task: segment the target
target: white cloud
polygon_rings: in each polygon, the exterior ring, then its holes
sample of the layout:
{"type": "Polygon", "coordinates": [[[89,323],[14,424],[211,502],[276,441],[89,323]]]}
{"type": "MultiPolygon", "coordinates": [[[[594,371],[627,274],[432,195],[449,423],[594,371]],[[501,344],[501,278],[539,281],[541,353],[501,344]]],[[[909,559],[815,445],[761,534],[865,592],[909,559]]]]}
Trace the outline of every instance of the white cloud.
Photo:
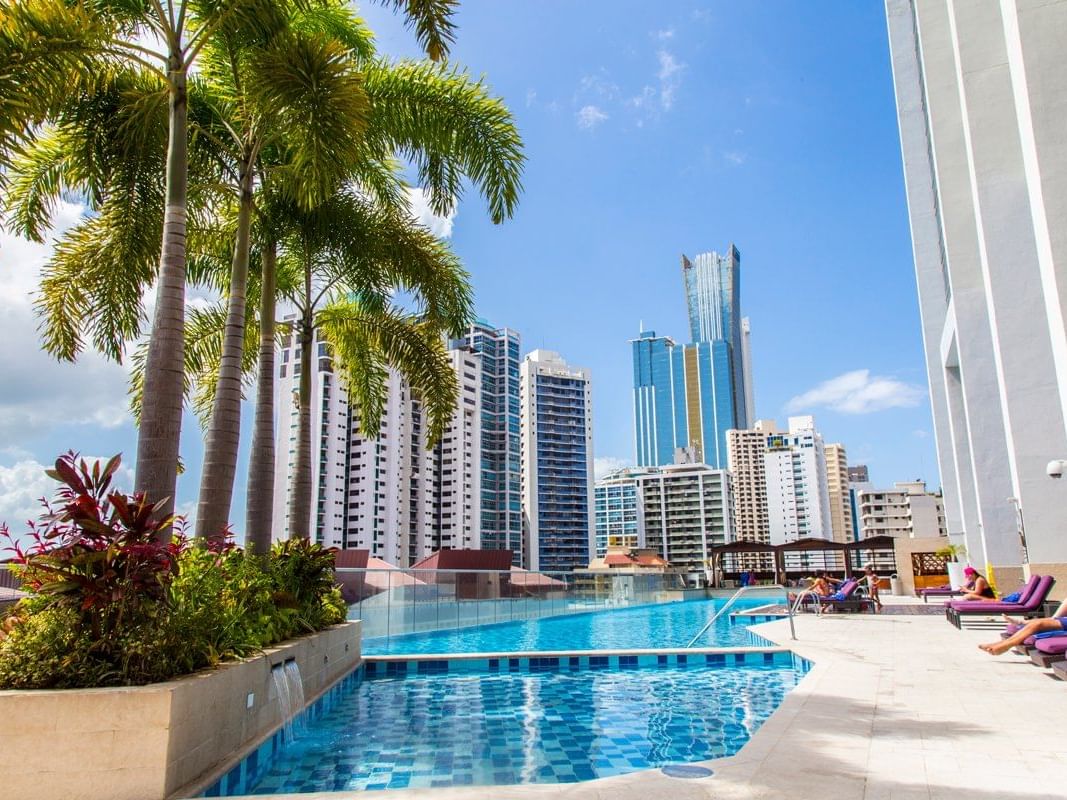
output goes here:
{"type": "Polygon", "coordinates": [[[664,42],[673,38],[675,34],[674,28],[668,28],[666,29],[660,30],[653,32],[653,37],[660,42],[664,42]]]}
{"type": "Polygon", "coordinates": [[[607,71],[601,68],[599,74],[585,75],[580,81],[577,97],[594,98],[601,100],[613,100],[619,96],[620,92],[619,86],[607,77],[607,71]]]}
{"type": "Polygon", "coordinates": [[[525,103],[527,108],[533,106],[536,101],[537,97],[537,92],[532,88],[527,90],[525,103]]]}
{"type": "Polygon", "coordinates": [[[626,467],[631,466],[630,461],[616,457],[609,456],[605,457],[594,457],[594,474],[596,481],[615,471],[626,467]]]}
{"type": "Polygon", "coordinates": [[[824,407],[847,414],[864,414],[892,408],[914,407],[920,403],[925,395],[924,388],[884,376],[872,376],[867,368],[845,373],[822,383],[810,390],[792,398],[785,408],[791,413],[803,411],[818,407],[824,407]]]}
{"type": "Polygon", "coordinates": [[[428,198],[425,191],[419,187],[408,187],[408,199],[412,214],[416,220],[438,238],[449,238],[452,233],[453,225],[457,212],[455,208],[446,216],[438,216],[431,210],[428,198]]]}
{"type": "Polygon", "coordinates": [[[673,105],[676,92],[680,84],[680,76],[686,65],[680,63],[669,51],[661,50],[657,54],[660,66],[657,75],[660,82],[660,101],[664,110],[669,110],[673,105]]]}
{"type": "MultiPolygon", "coordinates": [[[[0,246],[4,267],[0,274],[0,328],[5,332],[0,344],[0,370],[4,388],[0,398],[0,439],[8,446],[18,446],[32,436],[62,424],[88,424],[112,429],[129,420],[127,408],[127,374],[125,368],[92,351],[84,351],[74,364],[57,362],[41,350],[37,319],[33,307],[33,295],[39,285],[40,273],[51,252],[51,243],[38,244],[7,233],[0,233],[0,246]]],[[[57,236],[77,222],[82,212],[80,205],[61,203],[57,209],[55,227],[50,233],[50,238],[57,236]]]]}
{"type": "Polygon", "coordinates": [[[742,151],[725,151],[723,154],[723,159],[731,165],[738,166],[744,164],[747,159],[747,154],[742,151]]]}
{"type": "Polygon", "coordinates": [[[594,105],[585,105],[576,113],[577,123],[580,128],[590,130],[594,129],[600,124],[609,118],[609,115],[599,107],[594,105]]]}

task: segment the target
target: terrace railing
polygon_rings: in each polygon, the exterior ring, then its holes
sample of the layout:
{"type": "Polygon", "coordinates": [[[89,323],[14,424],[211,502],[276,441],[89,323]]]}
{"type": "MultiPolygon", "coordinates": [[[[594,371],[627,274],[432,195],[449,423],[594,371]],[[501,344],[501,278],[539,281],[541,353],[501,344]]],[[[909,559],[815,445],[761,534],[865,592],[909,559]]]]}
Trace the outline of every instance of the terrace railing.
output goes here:
{"type": "Polygon", "coordinates": [[[349,607],[348,618],[363,620],[363,637],[373,638],[530,619],[679,600],[686,587],[683,576],[675,573],[638,575],[579,572],[549,572],[473,570],[367,569],[337,568],[336,576],[349,607]]]}

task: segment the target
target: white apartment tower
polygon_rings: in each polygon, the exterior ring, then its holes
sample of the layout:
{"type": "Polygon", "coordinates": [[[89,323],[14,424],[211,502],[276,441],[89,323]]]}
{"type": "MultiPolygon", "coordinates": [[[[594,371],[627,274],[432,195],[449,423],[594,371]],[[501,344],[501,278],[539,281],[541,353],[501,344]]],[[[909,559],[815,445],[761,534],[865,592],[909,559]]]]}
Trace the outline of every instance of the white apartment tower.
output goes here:
{"type": "Polygon", "coordinates": [[[587,566],[595,551],[594,471],[593,464],[591,380],[589,369],[568,365],[558,353],[535,349],[522,362],[520,378],[520,452],[524,538],[524,567],[531,570],[566,571],[587,566]]]}
{"type": "Polygon", "coordinates": [[[776,545],[810,537],[826,539],[833,539],[826,471],[825,447],[821,436],[815,429],[813,416],[795,416],[788,419],[788,433],[768,433],[764,465],[766,484],[770,543],[776,545]]]}
{"type": "Polygon", "coordinates": [[[1067,0],[886,0],[888,30],[929,388],[948,530],[955,543],[965,543],[969,559],[1006,588],[1027,573],[1054,575],[1062,585],[1067,578],[1067,541],[1063,526],[1067,481],[1051,481],[1045,473],[1048,461],[1067,458],[1067,225],[1067,137],[1064,132],[1067,86],[1063,67],[1067,43],[1067,0]]]}
{"type": "Polygon", "coordinates": [[[729,472],[698,463],[687,462],[657,467],[641,467],[619,470],[596,482],[596,527],[598,556],[610,546],[654,549],[674,567],[702,568],[709,557],[709,548],[734,540],[732,484],[729,472]]]}
{"type": "Polygon", "coordinates": [[[832,537],[835,542],[846,543],[853,540],[853,526],[851,500],[849,489],[849,474],[846,451],[844,445],[837,443],[825,444],[825,452],[828,496],[829,496],[832,537]]]}
{"type": "MultiPolygon", "coordinates": [[[[478,548],[480,544],[480,358],[467,350],[454,350],[449,353],[460,385],[456,413],[437,447],[427,450],[427,421],[420,401],[397,371],[390,370],[378,437],[362,436],[359,409],[351,405],[340,378],[335,374],[327,345],[316,341],[317,362],[312,377],[312,441],[313,462],[312,529],[315,540],[331,547],[368,549],[373,556],[403,567],[441,548],[478,548]]],[[[299,345],[291,334],[283,340],[279,359],[276,406],[278,415],[275,477],[274,540],[288,537],[290,487],[295,458],[298,417],[296,401],[301,366],[299,345]]]]}

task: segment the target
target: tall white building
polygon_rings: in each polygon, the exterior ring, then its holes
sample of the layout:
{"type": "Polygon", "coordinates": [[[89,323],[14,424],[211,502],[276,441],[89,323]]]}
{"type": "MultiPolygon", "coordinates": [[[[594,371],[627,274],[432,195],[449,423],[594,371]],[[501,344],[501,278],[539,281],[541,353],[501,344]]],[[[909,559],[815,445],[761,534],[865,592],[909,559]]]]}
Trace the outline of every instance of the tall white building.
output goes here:
{"type": "Polygon", "coordinates": [[[734,540],[732,484],[730,473],[704,464],[687,462],[657,467],[641,467],[619,470],[598,481],[596,485],[596,527],[598,555],[610,545],[655,550],[674,567],[702,568],[709,556],[709,548],[734,540]]]}
{"type": "Polygon", "coordinates": [[[568,365],[558,353],[536,349],[526,356],[521,367],[520,396],[521,461],[524,526],[524,567],[533,570],[564,571],[587,566],[595,550],[594,474],[593,462],[591,377],[588,369],[568,365]]]}
{"type": "Polygon", "coordinates": [[[1067,584],[1067,540],[1063,527],[1067,481],[1052,481],[1044,474],[1048,460],[1067,458],[1067,198],[1067,136],[1063,135],[1067,93],[1062,57],[1067,48],[1067,0],[886,0],[888,28],[931,403],[949,535],[966,545],[969,559],[993,573],[998,585],[1009,587],[1025,573],[1051,574],[1067,584]],[[1019,532],[1025,526],[1025,549],[1019,532]]]}
{"type": "MultiPolygon", "coordinates": [[[[449,352],[460,386],[456,413],[439,444],[427,450],[427,423],[421,403],[398,372],[390,370],[378,437],[363,436],[359,409],[349,404],[347,393],[333,369],[327,345],[316,341],[317,360],[312,375],[312,426],[313,480],[311,529],[315,540],[331,547],[368,549],[372,556],[404,567],[441,548],[480,548],[480,507],[481,389],[480,356],[462,348],[449,352]]],[[[275,480],[274,540],[288,538],[290,487],[295,464],[298,412],[296,401],[301,366],[299,345],[291,334],[283,342],[279,358],[276,407],[278,415],[275,480]]]]}
{"type": "Polygon", "coordinates": [[[826,468],[825,448],[822,437],[816,430],[812,416],[795,416],[788,419],[788,432],[768,434],[764,465],[766,485],[770,543],[776,545],[810,537],[828,539],[833,538],[826,468]]]}

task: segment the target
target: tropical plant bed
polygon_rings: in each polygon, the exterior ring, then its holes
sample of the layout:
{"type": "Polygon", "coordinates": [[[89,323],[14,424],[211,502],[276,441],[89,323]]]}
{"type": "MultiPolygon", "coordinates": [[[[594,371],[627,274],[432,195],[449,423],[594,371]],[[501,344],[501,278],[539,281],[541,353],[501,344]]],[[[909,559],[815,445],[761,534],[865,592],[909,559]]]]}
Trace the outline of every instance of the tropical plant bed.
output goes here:
{"type": "Polygon", "coordinates": [[[3,795],[49,800],[101,800],[163,800],[231,759],[238,752],[266,736],[283,722],[271,669],[293,658],[299,667],[306,699],[310,702],[360,663],[360,622],[349,622],[272,647],[257,656],[229,662],[171,681],[140,686],[55,690],[0,690],[0,742],[4,743],[3,795]]]}

